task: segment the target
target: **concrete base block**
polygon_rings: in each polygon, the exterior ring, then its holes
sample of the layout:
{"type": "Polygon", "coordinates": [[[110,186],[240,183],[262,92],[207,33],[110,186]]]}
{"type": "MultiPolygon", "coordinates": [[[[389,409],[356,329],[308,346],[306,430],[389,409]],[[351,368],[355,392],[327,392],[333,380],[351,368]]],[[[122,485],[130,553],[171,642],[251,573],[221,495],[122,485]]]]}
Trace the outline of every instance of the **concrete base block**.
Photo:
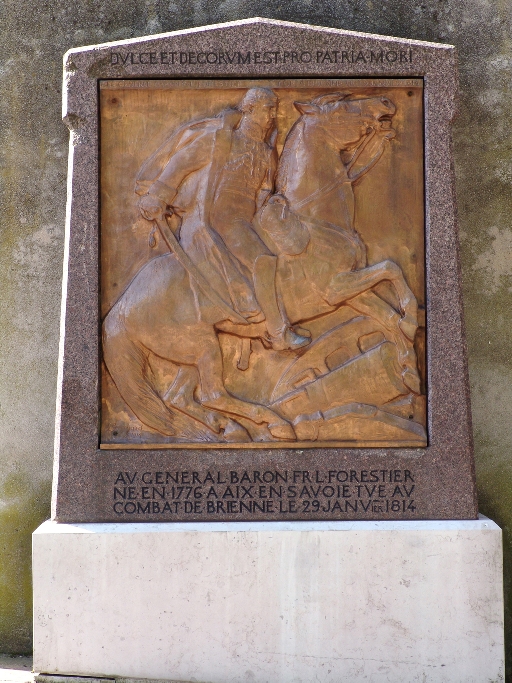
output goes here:
{"type": "Polygon", "coordinates": [[[59,524],[46,521],[34,534],[34,669],[46,674],[155,679],[208,683],[359,683],[479,683],[504,680],[502,564],[501,529],[484,517],[474,521],[122,524],[59,524]]]}

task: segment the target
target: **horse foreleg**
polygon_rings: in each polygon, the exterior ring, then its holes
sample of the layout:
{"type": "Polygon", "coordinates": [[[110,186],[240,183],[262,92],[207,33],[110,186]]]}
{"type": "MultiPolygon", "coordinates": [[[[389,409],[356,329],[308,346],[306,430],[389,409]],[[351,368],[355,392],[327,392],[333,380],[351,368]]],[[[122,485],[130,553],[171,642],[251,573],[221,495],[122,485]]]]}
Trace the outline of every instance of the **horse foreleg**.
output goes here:
{"type": "Polygon", "coordinates": [[[399,361],[404,369],[402,379],[409,388],[416,393],[420,393],[420,380],[417,367],[417,358],[413,343],[401,331],[400,325],[401,319],[398,313],[386,302],[371,291],[366,291],[350,300],[348,305],[357,311],[377,321],[386,331],[386,337],[396,345],[399,361]]]}
{"type": "Polygon", "coordinates": [[[201,402],[204,406],[233,415],[247,418],[256,424],[266,424],[273,437],[277,439],[295,441],[296,437],[292,426],[273,411],[263,406],[247,402],[236,398],[229,394],[223,385],[223,366],[221,350],[216,336],[198,360],[198,369],[200,378],[201,396],[201,402]]]}
{"type": "Polygon", "coordinates": [[[354,271],[338,273],[331,279],[324,298],[331,305],[335,306],[345,302],[371,289],[382,281],[388,281],[392,283],[397,293],[403,315],[399,322],[399,326],[407,337],[413,341],[417,326],[417,300],[405,281],[400,267],[392,261],[386,260],[383,262],[354,271]]]}
{"type": "Polygon", "coordinates": [[[411,289],[407,284],[402,271],[397,265],[390,261],[384,263],[392,263],[394,267],[393,270],[394,277],[390,280],[394,286],[400,302],[400,307],[403,315],[399,322],[399,326],[403,333],[413,342],[418,326],[418,309],[417,300],[411,289]]]}
{"type": "Polygon", "coordinates": [[[324,297],[328,304],[335,306],[339,305],[368,290],[384,280],[391,279],[384,262],[358,270],[338,273],[332,277],[325,293],[324,297]]]}

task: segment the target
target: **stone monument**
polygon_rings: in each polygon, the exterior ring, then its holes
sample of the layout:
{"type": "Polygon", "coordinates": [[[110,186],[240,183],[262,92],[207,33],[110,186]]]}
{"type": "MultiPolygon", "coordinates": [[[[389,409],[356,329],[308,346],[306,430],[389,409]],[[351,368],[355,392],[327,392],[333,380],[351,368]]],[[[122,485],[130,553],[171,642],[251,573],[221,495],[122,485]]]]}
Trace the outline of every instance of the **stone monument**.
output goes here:
{"type": "MultiPolygon", "coordinates": [[[[447,657],[447,680],[469,680],[464,672],[474,670],[473,643],[500,614],[498,529],[492,522],[477,520],[469,399],[459,279],[450,132],[457,97],[456,56],[450,46],[256,19],[69,51],[65,57],[64,119],[71,131],[67,239],[55,462],[54,520],[35,534],[36,660],[44,672],[209,681],[318,680],[320,663],[306,663],[300,651],[324,661],[323,681],[363,680],[357,665],[340,664],[330,647],[341,611],[348,615],[336,648],[357,651],[361,640],[373,641],[371,619],[358,618],[353,640],[344,633],[361,608],[344,593],[350,583],[374,596],[388,585],[390,600],[382,602],[382,618],[409,621],[392,603],[412,581],[411,601],[446,600],[447,575],[462,616],[455,626],[441,610],[436,629],[450,642],[465,640],[461,657],[447,657]],[[112,602],[98,643],[68,633],[86,592],[92,601],[79,620],[88,633],[98,606],[120,590],[134,591],[135,571],[163,597],[173,616],[170,623],[158,600],[149,602],[149,614],[159,622],[149,637],[120,626],[112,602]],[[485,557],[488,577],[475,582],[474,600],[487,599],[488,611],[477,617],[463,606],[471,564],[466,557],[469,548],[485,557]],[[61,619],[62,581],[74,571],[66,562],[47,571],[49,553],[87,567],[75,585],[76,596],[61,619]],[[323,631],[312,625],[299,637],[301,619],[289,599],[292,584],[301,596],[310,582],[315,597],[303,618],[328,621],[323,631]],[[51,626],[36,625],[48,614],[43,595],[53,595],[57,610],[51,626]],[[166,655],[154,652],[164,633],[175,634],[166,655]],[[215,632],[210,603],[222,621],[218,644],[208,644],[215,632]],[[179,640],[176,619],[200,635],[179,640]],[[436,547],[442,559],[439,577],[428,559],[436,547]],[[251,623],[255,651],[239,640],[251,623]],[[224,649],[243,650],[241,669],[224,649]],[[103,644],[114,638],[118,654],[105,656],[103,644]],[[356,568],[371,562],[371,578],[361,578],[356,568]],[[280,652],[270,652],[267,637],[281,639],[280,652]],[[264,606],[266,592],[273,604],[288,603],[276,611],[264,606]],[[472,520],[444,524],[403,520],[472,520]],[[73,640],[62,657],[57,641],[73,640]],[[99,572],[105,593],[90,583],[99,572]],[[137,643],[133,657],[121,642],[137,643]],[[258,613],[271,615],[268,632],[258,613]],[[179,609],[181,591],[193,596],[179,609]],[[389,566],[380,577],[376,557],[389,566]],[[356,544],[354,566],[346,556],[356,544]],[[466,562],[454,563],[453,547],[466,562]],[[278,559],[288,548],[291,560],[278,559]],[[148,556],[159,564],[155,575],[148,556]]],[[[392,656],[426,638],[428,654],[421,666],[393,664],[386,680],[409,681],[445,655],[430,638],[424,617],[392,656]]],[[[499,625],[478,670],[487,676],[501,667],[499,625]]],[[[138,602],[127,610],[130,623],[140,622],[144,611],[138,602]]],[[[372,661],[383,663],[387,629],[372,661]]]]}

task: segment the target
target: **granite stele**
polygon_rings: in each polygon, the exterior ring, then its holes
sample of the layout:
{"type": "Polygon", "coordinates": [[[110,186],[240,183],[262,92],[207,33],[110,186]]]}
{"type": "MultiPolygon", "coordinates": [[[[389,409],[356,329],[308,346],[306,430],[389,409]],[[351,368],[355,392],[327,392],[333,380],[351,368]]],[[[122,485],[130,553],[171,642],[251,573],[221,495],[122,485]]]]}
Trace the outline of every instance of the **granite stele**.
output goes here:
{"type": "Polygon", "coordinates": [[[70,50],[65,57],[64,120],[71,130],[67,232],[55,463],[54,520],[35,533],[36,666],[46,673],[205,681],[331,681],[496,680],[503,667],[500,530],[489,520],[478,520],[459,274],[450,127],[458,95],[454,47],[259,19],[70,50]],[[456,617],[443,607],[432,617],[433,603],[456,605],[456,617]],[[107,611],[95,638],[90,631],[101,610],[107,611]],[[119,589],[130,603],[125,612],[113,597],[119,589]],[[367,606],[387,590],[377,613],[367,606]]]}

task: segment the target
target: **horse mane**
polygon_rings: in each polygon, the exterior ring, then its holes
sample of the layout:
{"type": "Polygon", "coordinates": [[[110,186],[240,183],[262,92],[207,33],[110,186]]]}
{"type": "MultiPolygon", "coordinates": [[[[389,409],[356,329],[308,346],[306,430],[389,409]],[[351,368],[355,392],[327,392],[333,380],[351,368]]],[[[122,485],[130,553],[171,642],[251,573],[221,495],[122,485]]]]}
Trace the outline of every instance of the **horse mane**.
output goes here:
{"type": "MultiPolygon", "coordinates": [[[[284,147],[280,157],[276,181],[276,190],[281,193],[285,194],[287,178],[290,172],[296,150],[301,141],[304,128],[304,115],[302,114],[295,122],[291,128],[286,138],[284,147]]],[[[310,104],[314,105],[320,109],[323,113],[328,113],[336,108],[340,102],[349,101],[356,98],[352,92],[337,92],[322,94],[311,100],[310,104]]]]}
{"type": "Polygon", "coordinates": [[[303,116],[301,115],[292,126],[286,138],[284,146],[280,156],[275,184],[277,192],[285,194],[287,180],[291,165],[293,162],[295,151],[302,137],[304,126],[303,116]]]}
{"type": "Polygon", "coordinates": [[[327,111],[334,108],[339,102],[347,99],[351,97],[353,93],[334,92],[336,93],[331,93],[320,95],[314,98],[311,103],[327,111]]]}
{"type": "MultiPolygon", "coordinates": [[[[286,138],[284,147],[280,157],[278,171],[276,178],[276,190],[279,192],[285,192],[287,178],[294,158],[294,153],[298,146],[302,137],[304,126],[304,116],[300,115],[291,128],[286,138]]],[[[352,93],[334,92],[320,95],[311,100],[311,104],[315,105],[320,108],[325,112],[335,108],[338,103],[350,97],[352,93]]]]}

